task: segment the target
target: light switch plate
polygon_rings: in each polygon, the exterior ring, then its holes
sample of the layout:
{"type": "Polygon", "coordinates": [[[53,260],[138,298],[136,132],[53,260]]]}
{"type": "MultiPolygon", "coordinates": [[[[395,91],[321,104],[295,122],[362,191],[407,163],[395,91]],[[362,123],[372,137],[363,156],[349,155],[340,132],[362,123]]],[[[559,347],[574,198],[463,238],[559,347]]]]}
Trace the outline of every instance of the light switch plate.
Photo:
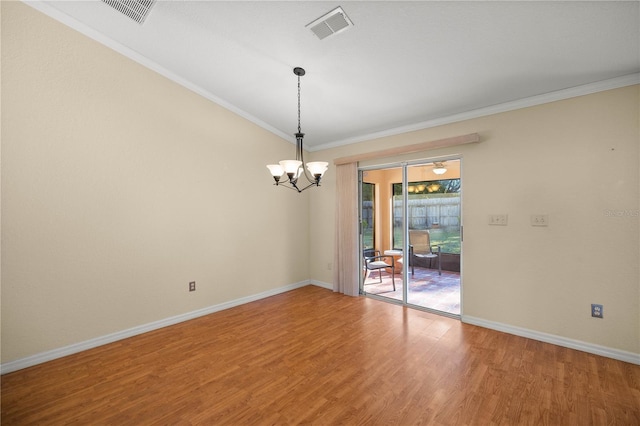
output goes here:
{"type": "Polygon", "coordinates": [[[548,226],[548,215],[544,214],[532,214],[530,218],[532,227],[533,226],[548,226]]]}
{"type": "Polygon", "coordinates": [[[489,225],[493,225],[506,226],[508,222],[508,215],[506,214],[491,214],[493,215],[489,215],[488,222],[489,225]]]}

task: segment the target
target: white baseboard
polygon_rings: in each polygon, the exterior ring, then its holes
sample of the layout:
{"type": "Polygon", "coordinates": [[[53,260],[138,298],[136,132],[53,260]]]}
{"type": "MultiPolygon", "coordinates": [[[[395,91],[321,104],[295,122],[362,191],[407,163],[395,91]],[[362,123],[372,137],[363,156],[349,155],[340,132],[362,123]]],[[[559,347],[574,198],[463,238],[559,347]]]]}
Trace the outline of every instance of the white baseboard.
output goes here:
{"type": "Polygon", "coordinates": [[[640,365],[640,354],[616,349],[572,339],[518,327],[510,325],[465,315],[461,317],[462,322],[487,328],[552,344],[602,356],[634,364],[640,365]]]}
{"type": "MultiPolygon", "coordinates": [[[[44,352],[6,363],[0,365],[0,374],[5,374],[100,346],[120,340],[179,323],[244,304],[259,300],[308,285],[313,285],[331,290],[334,288],[331,284],[315,280],[307,280],[280,287],[256,294],[237,299],[139,326],[74,344],[44,352]]],[[[640,354],[620,350],[540,332],[464,315],[461,318],[462,322],[557,345],[640,365],[640,354]]]]}
{"type": "Polygon", "coordinates": [[[144,333],[220,311],[244,304],[262,299],[312,284],[325,287],[325,283],[320,284],[312,283],[309,279],[300,282],[276,288],[263,292],[215,305],[205,308],[153,322],[74,344],[44,352],[6,363],[0,365],[0,374],[5,374],[73,354],[144,333]]]}
{"type": "Polygon", "coordinates": [[[316,280],[312,280],[311,283],[311,284],[333,291],[333,286],[332,284],[316,280]]]}

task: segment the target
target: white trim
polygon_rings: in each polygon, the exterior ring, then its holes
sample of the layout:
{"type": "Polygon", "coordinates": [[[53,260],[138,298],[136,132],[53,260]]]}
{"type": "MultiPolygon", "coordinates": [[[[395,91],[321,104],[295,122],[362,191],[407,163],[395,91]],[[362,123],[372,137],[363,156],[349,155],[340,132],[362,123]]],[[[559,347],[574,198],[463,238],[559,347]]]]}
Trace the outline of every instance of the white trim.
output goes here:
{"type": "MultiPolygon", "coordinates": [[[[305,280],[300,282],[284,286],[194,311],[157,321],[63,347],[44,352],[6,363],[0,365],[0,374],[5,374],[100,346],[162,328],[251,302],[269,297],[309,285],[313,285],[331,290],[333,285],[320,281],[305,280]]],[[[461,315],[462,322],[561,346],[640,365],[640,354],[625,351],[571,339],[474,317],[466,315],[461,315]]]]}
{"type": "Polygon", "coordinates": [[[634,364],[640,365],[640,354],[617,349],[563,337],[528,329],[465,315],[463,315],[460,320],[465,323],[503,332],[548,343],[614,359],[634,364]]]}
{"type": "MultiPolygon", "coordinates": [[[[343,146],[379,138],[391,136],[481,117],[589,94],[628,86],[640,83],[640,72],[623,76],[538,95],[456,114],[387,130],[321,144],[314,146],[306,146],[306,151],[313,152],[343,146]]],[[[229,110],[262,128],[294,144],[296,140],[289,134],[283,132],[211,93],[203,88],[177,75],[133,50],[121,44],[50,5],[42,1],[36,0],[21,0],[26,4],[94,40],[133,60],[205,98],[229,110]]]]}
{"type": "Polygon", "coordinates": [[[81,342],[37,354],[6,363],[0,365],[0,374],[5,374],[59,358],[77,353],[117,341],[169,326],[227,309],[262,299],[292,290],[312,284],[310,280],[300,282],[279,287],[256,294],[225,302],[205,308],[156,321],[81,342]]]}
{"type": "Polygon", "coordinates": [[[333,286],[332,284],[316,280],[312,280],[311,284],[320,287],[333,291],[333,286]]]}
{"type": "Polygon", "coordinates": [[[444,117],[364,135],[313,146],[306,149],[311,152],[338,147],[371,140],[425,129],[467,120],[539,105],[609,90],[640,84],[640,72],[619,77],[569,88],[512,101],[494,105],[444,117]]]}

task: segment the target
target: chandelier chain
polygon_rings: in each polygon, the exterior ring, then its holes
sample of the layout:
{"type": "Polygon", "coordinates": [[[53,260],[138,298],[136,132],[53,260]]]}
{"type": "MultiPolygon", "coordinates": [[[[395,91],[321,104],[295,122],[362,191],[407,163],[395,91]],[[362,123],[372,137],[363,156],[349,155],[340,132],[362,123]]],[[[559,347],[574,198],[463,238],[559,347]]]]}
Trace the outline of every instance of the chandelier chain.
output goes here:
{"type": "Polygon", "coordinates": [[[298,75],[298,122],[298,133],[301,133],[301,123],[300,119],[301,111],[301,92],[300,75],[298,75]]]}

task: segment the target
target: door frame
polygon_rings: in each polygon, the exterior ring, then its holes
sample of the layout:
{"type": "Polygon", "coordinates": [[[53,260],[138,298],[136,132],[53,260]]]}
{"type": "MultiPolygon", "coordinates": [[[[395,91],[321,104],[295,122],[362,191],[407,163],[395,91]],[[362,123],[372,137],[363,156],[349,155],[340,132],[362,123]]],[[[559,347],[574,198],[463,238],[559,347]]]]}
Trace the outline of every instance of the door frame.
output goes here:
{"type": "MultiPolygon", "coordinates": [[[[359,242],[358,246],[359,254],[359,291],[361,295],[379,300],[429,312],[444,316],[460,319],[463,314],[463,291],[464,227],[464,200],[463,157],[460,153],[455,155],[442,156],[373,165],[358,167],[358,212],[359,242]],[[459,161],[460,171],[460,238],[461,242],[460,265],[460,314],[454,314],[408,303],[408,286],[403,285],[402,300],[393,299],[388,297],[367,293],[364,288],[364,260],[362,255],[363,251],[362,210],[362,192],[363,174],[367,171],[401,168],[403,201],[402,217],[403,239],[403,258],[407,259],[409,248],[408,209],[408,168],[412,166],[428,165],[437,162],[445,162],[447,161],[459,161]]],[[[402,283],[408,283],[408,267],[402,267],[402,283]]],[[[393,225],[390,230],[393,232],[393,225]]]]}

